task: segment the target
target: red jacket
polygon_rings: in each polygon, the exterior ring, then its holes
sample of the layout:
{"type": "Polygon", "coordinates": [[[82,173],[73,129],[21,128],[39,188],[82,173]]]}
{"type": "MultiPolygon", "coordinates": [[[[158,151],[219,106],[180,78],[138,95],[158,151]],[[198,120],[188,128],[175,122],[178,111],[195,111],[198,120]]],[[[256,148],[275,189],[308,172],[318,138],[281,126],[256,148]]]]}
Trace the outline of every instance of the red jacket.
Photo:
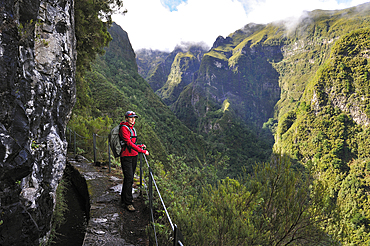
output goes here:
{"type": "MultiPolygon", "coordinates": [[[[131,138],[131,134],[127,127],[121,127],[120,130],[120,135],[126,143],[126,146],[121,153],[121,157],[133,156],[137,156],[138,154],[138,152],[143,153],[147,152],[141,148],[143,146],[141,145],[135,145],[137,138],[131,138]]],[[[131,129],[133,129],[133,125],[130,127],[128,123],[123,121],[119,124],[121,125],[125,125],[129,127],[131,129]]]]}

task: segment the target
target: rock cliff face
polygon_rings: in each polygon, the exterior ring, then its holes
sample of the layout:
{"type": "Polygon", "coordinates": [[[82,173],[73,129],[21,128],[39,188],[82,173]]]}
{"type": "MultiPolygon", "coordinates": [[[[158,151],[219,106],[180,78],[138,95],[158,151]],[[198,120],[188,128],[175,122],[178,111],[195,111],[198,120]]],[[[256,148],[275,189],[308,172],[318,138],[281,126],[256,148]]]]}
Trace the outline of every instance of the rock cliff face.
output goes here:
{"type": "MultiPolygon", "coordinates": [[[[193,47],[187,51],[174,51],[170,54],[177,54],[174,58],[159,63],[151,75],[147,76],[148,83],[162,99],[188,127],[193,128],[199,125],[193,119],[204,118],[209,111],[203,102],[208,101],[215,105],[218,111],[226,100],[240,117],[244,121],[262,126],[263,123],[273,116],[274,107],[280,97],[281,90],[279,86],[279,74],[271,64],[270,60],[279,61],[283,58],[280,44],[264,45],[263,43],[267,38],[266,34],[253,44],[247,37],[264,28],[264,25],[258,25],[250,24],[226,38],[219,36],[214,43],[211,50],[206,51],[201,47],[193,47]],[[241,44],[244,39],[247,40],[241,44]]],[[[136,56],[138,61],[149,60],[140,53],[136,56]]]]}
{"type": "Polygon", "coordinates": [[[183,90],[185,86],[189,85],[196,78],[196,74],[199,69],[203,55],[206,52],[200,47],[196,47],[196,46],[189,49],[189,51],[178,51],[172,63],[170,71],[167,77],[166,83],[158,90],[156,92],[162,99],[166,103],[164,104],[170,105],[176,101],[180,94],[183,90]]]}
{"type": "MultiPolygon", "coordinates": [[[[206,96],[221,105],[227,99],[237,114],[246,122],[252,122],[260,126],[273,115],[274,106],[279,99],[281,90],[278,83],[279,75],[268,60],[278,60],[282,58],[279,46],[274,46],[264,47],[259,44],[252,46],[250,41],[241,49],[233,52],[229,51],[227,45],[234,40],[229,36],[224,42],[220,42],[220,36],[212,47],[216,47],[206,54],[202,60],[202,64],[199,70],[197,79],[193,83],[194,90],[200,90],[205,91],[206,96]],[[222,47],[216,46],[217,43],[221,43],[222,47]]],[[[200,112],[202,111],[193,104],[196,111],[200,112]]]]}
{"type": "Polygon", "coordinates": [[[74,0],[30,0],[24,1],[6,0],[0,2],[0,145],[0,245],[39,245],[48,238],[50,231],[50,224],[55,202],[55,192],[64,170],[66,161],[66,153],[65,128],[70,116],[75,100],[75,86],[74,79],[76,55],[75,50],[74,23],[74,0]]]}

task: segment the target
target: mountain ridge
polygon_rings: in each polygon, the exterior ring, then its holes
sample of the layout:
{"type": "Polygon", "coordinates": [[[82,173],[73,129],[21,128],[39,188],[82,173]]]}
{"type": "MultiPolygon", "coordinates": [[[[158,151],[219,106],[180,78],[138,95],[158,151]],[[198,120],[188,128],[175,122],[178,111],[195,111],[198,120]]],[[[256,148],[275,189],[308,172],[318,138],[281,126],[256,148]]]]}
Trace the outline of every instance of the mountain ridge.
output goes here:
{"type": "MultiPolygon", "coordinates": [[[[325,192],[322,198],[325,206],[335,207],[339,222],[334,219],[323,226],[329,234],[340,239],[342,245],[363,244],[369,241],[370,218],[368,193],[370,189],[369,182],[370,159],[369,150],[370,88],[370,38],[370,2],[355,7],[334,11],[316,10],[308,12],[291,27],[286,20],[263,25],[249,24],[226,37],[219,36],[210,50],[204,54],[196,77],[180,94],[176,101],[169,105],[171,109],[182,122],[202,135],[230,158],[229,174],[234,170],[240,171],[240,165],[244,164],[243,168],[253,166],[249,161],[252,157],[240,153],[249,151],[249,147],[244,143],[263,139],[268,144],[267,129],[274,138],[273,144],[261,145],[261,150],[268,150],[269,146],[274,146],[274,150],[288,155],[298,165],[304,165],[307,171],[313,174],[315,185],[323,185],[325,192]]],[[[256,159],[263,160],[262,155],[255,154],[256,159]]]]}

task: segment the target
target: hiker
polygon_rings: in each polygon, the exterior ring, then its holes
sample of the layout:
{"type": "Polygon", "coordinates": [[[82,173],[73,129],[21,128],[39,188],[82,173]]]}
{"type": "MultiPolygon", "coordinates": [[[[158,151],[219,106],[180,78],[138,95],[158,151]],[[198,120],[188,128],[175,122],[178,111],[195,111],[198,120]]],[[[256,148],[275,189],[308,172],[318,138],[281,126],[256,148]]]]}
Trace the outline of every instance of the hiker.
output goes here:
{"type": "Polygon", "coordinates": [[[134,127],[135,121],[138,117],[135,112],[131,111],[127,111],[125,114],[125,120],[127,121],[123,121],[119,124],[122,126],[119,133],[122,139],[125,143],[120,156],[121,165],[124,177],[121,195],[121,202],[129,211],[134,212],[135,210],[133,203],[133,197],[132,193],[133,179],[135,171],[137,165],[137,161],[138,153],[144,153],[145,155],[149,155],[149,153],[146,149],[146,147],[144,144],[136,145],[137,136],[136,131],[134,127]]]}

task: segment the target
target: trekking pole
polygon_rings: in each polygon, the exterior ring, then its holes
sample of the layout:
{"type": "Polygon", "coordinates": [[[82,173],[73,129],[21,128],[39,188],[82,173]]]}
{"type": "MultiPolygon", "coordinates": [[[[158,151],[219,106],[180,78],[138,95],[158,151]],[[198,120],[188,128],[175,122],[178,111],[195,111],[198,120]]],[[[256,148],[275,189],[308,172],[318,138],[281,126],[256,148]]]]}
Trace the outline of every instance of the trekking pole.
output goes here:
{"type": "Polygon", "coordinates": [[[144,186],[143,185],[143,165],[142,167],[143,163],[142,165],[142,159],[143,153],[140,153],[140,187],[144,186]]]}

